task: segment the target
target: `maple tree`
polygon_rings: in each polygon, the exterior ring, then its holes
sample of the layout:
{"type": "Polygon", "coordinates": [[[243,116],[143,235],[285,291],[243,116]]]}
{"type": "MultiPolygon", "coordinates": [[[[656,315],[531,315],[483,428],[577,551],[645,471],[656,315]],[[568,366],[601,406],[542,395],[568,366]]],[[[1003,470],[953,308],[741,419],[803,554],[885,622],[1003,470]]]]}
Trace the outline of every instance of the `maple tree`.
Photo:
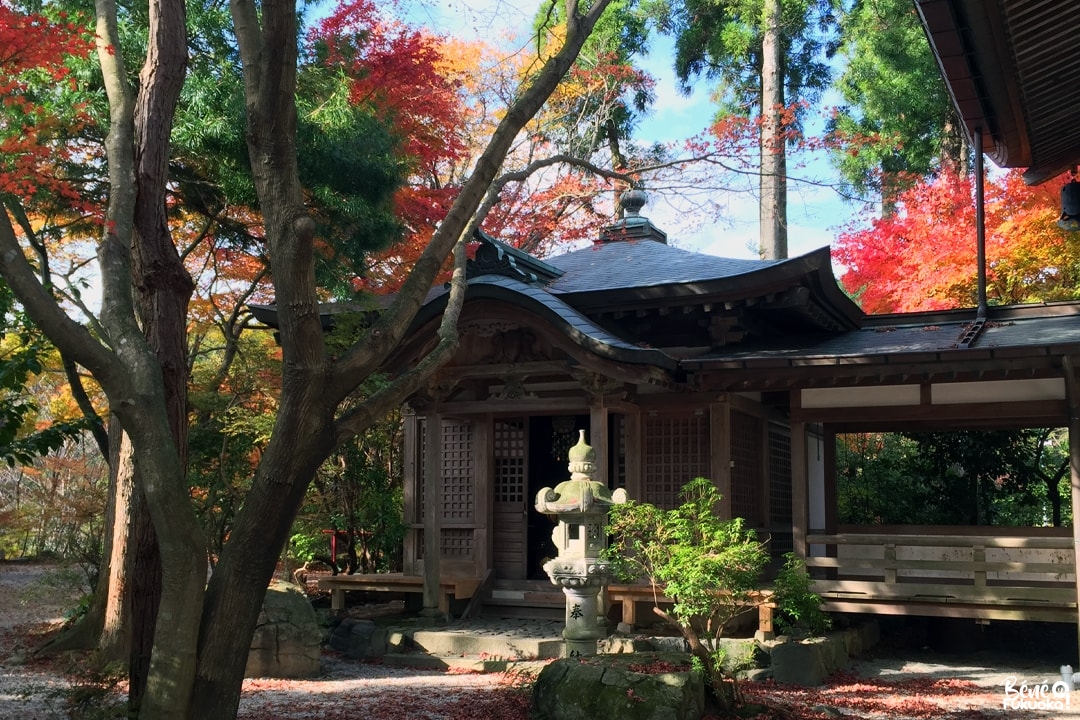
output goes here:
{"type": "MultiPolygon", "coordinates": [[[[282,373],[274,427],[263,448],[209,585],[205,581],[206,543],[189,499],[185,466],[188,447],[186,329],[187,304],[194,287],[168,223],[169,145],[186,62],[185,5],[174,0],[152,0],[148,16],[149,38],[138,83],[133,85],[121,40],[117,7],[109,0],[97,0],[97,55],[108,100],[109,131],[104,144],[110,194],[97,246],[104,299],[96,336],[66,315],[24,259],[9,214],[0,215],[0,271],[38,327],[98,380],[124,430],[138,471],[132,477],[151,520],[161,562],[160,593],[153,588],[155,571],[135,573],[134,579],[150,581],[149,591],[133,597],[161,600],[155,612],[136,611],[134,666],[145,661],[145,685],[131,688],[141,716],[158,718],[229,717],[236,713],[245,656],[265,588],[312,476],[333,449],[355,437],[422,386],[457,347],[455,324],[462,294],[463,238],[471,237],[476,209],[523,126],[536,113],[570,67],[607,3],[567,4],[565,41],[547,51],[507,108],[390,308],[357,334],[356,343],[330,355],[316,305],[324,297],[316,283],[317,259],[332,257],[318,239],[321,205],[305,181],[297,140],[302,134],[297,13],[292,2],[232,2],[234,41],[225,45],[241,57],[247,153],[261,232],[248,237],[269,261],[280,326],[282,373]],[[395,348],[454,246],[459,269],[437,348],[419,363],[356,403],[346,402],[395,348]]],[[[333,201],[346,201],[365,178],[341,175],[327,186],[333,201]]]]}
{"type": "MultiPolygon", "coordinates": [[[[974,198],[971,180],[946,167],[936,177],[917,184],[899,195],[896,213],[888,217],[872,219],[868,226],[850,229],[841,234],[834,249],[833,258],[845,269],[839,281],[867,313],[924,311],[974,306],[976,294],[976,239],[974,198]]],[[[1080,282],[1080,238],[1057,227],[1060,191],[1065,176],[1036,186],[1025,185],[1018,170],[990,176],[986,184],[987,297],[992,304],[1010,304],[1075,299],[1080,282]]]]}
{"type": "Polygon", "coordinates": [[[75,19],[70,19],[63,13],[21,13],[4,0],[0,4],[0,153],[0,195],[21,198],[41,197],[52,192],[77,205],[81,201],[73,187],[54,172],[58,164],[71,159],[77,149],[65,141],[87,118],[85,104],[76,98],[72,66],[88,55],[92,47],[86,32],[75,19]],[[40,92],[44,80],[52,89],[48,92],[40,92]]]}

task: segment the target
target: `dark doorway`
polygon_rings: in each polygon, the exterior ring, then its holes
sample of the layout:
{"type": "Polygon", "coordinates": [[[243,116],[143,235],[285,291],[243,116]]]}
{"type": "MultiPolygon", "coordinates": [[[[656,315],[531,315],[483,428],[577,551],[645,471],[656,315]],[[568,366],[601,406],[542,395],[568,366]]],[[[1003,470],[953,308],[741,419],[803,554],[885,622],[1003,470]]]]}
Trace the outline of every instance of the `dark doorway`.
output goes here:
{"type": "Polygon", "coordinates": [[[533,416],[529,423],[529,455],[528,466],[530,511],[528,524],[527,575],[529,579],[548,579],[542,567],[546,560],[554,557],[558,552],[551,538],[554,525],[552,519],[535,511],[533,506],[537,493],[545,487],[554,487],[569,478],[567,451],[577,441],[580,429],[589,430],[589,415],[572,416],[533,416]]]}

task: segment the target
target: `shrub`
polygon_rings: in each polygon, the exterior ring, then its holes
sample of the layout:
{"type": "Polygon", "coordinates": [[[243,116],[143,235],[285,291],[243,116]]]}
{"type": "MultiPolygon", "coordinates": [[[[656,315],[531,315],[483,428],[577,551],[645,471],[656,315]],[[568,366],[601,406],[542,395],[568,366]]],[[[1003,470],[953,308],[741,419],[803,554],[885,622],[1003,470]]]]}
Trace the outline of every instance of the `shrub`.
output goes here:
{"type": "Polygon", "coordinates": [[[698,478],[684,486],[680,494],[683,504],[671,510],[664,510],[650,504],[633,502],[613,507],[608,531],[612,539],[607,556],[623,580],[644,578],[675,603],[669,613],[654,605],[654,612],[679,630],[690,646],[692,654],[707,674],[716,700],[724,708],[732,708],[738,700],[737,688],[722,666],[723,652],[718,642],[727,624],[743,609],[756,603],[751,597],[768,558],[767,550],[740,518],[722,520],[713,512],[722,498],[710,480],[698,478]]]}
{"type": "Polygon", "coordinates": [[[786,633],[796,629],[802,629],[812,635],[821,635],[831,627],[831,617],[821,609],[821,598],[811,590],[811,580],[801,559],[789,551],[785,556],[785,562],[775,579],[773,599],[777,606],[774,621],[779,632],[786,633]]]}

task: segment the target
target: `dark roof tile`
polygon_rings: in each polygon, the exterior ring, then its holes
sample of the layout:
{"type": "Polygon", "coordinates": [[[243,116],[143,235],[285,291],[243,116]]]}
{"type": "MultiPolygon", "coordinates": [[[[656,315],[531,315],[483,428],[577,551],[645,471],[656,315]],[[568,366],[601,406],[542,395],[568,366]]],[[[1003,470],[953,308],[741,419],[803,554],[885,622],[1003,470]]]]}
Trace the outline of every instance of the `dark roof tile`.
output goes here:
{"type": "Polygon", "coordinates": [[[725,258],[688,251],[651,241],[627,241],[600,244],[547,259],[547,263],[566,272],[548,287],[554,293],[576,293],[707,281],[749,273],[784,262],[725,258]]]}

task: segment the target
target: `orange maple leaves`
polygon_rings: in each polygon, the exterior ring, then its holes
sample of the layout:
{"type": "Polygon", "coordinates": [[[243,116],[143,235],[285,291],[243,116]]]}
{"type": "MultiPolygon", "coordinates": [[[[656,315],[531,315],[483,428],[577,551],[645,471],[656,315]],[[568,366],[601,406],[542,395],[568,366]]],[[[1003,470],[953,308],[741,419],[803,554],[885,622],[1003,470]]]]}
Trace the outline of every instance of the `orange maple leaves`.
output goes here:
{"type": "MultiPolygon", "coordinates": [[[[918,184],[900,195],[896,214],[873,220],[869,226],[842,233],[833,252],[834,259],[846,268],[840,281],[849,292],[854,293],[864,310],[871,313],[905,312],[966,307],[975,305],[977,265],[975,206],[972,180],[945,169],[936,179],[918,184]]],[[[1076,297],[1080,270],[1080,238],[1057,228],[1058,199],[1063,178],[1033,187],[1024,184],[1019,170],[990,177],[986,183],[986,241],[988,300],[996,305],[1071,299],[1076,297]]]]}

